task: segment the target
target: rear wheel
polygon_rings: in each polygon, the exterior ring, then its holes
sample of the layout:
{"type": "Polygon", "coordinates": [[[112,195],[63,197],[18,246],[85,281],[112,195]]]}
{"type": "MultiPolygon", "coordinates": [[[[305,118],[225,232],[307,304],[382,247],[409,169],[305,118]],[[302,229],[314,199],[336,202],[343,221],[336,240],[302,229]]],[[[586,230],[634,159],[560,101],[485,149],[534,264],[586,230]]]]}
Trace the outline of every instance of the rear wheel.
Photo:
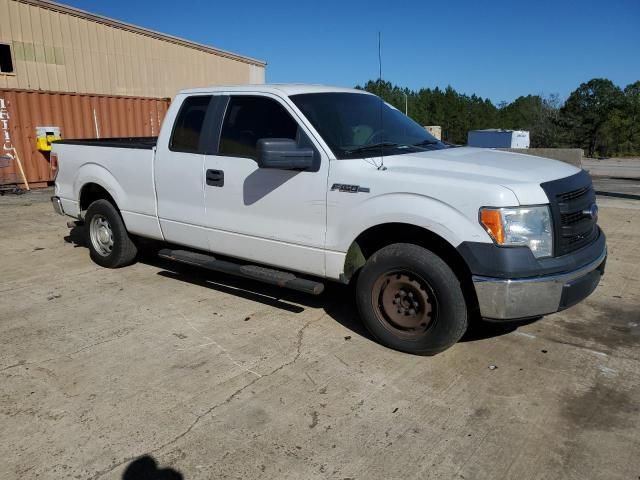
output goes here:
{"type": "Polygon", "coordinates": [[[441,352],[457,342],[467,329],[467,309],[460,282],[453,271],[443,260],[427,249],[411,244],[394,244],[383,248],[369,258],[359,275],[356,290],[357,304],[365,326],[382,344],[398,350],[421,355],[431,355],[441,352]]]}
{"type": "Polygon", "coordinates": [[[129,236],[120,214],[112,204],[106,200],[97,200],[90,205],[85,216],[85,222],[86,242],[89,248],[92,260],[99,265],[108,268],[117,268],[131,264],[137,255],[137,248],[129,236]]]}

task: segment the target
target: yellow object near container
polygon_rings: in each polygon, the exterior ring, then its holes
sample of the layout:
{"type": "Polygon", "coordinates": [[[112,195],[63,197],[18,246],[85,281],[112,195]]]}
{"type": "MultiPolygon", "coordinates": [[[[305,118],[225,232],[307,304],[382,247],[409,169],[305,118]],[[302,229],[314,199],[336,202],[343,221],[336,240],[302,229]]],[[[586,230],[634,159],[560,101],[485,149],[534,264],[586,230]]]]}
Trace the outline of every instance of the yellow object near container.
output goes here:
{"type": "Polygon", "coordinates": [[[50,152],[52,149],[52,143],[58,140],[61,140],[60,129],[59,127],[36,127],[36,147],[39,151],[44,152],[50,152]]]}

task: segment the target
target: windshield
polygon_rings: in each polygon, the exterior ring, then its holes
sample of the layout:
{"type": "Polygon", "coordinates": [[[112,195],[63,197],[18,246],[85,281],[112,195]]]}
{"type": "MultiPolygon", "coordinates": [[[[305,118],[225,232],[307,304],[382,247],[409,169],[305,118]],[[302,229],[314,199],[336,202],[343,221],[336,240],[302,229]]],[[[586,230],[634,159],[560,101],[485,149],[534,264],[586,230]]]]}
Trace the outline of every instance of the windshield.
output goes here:
{"type": "Polygon", "coordinates": [[[356,93],[313,93],[294,95],[289,97],[308,119],[339,159],[368,157],[384,155],[394,155],[449,147],[429,134],[425,129],[398,110],[382,101],[378,96],[356,93]]]}

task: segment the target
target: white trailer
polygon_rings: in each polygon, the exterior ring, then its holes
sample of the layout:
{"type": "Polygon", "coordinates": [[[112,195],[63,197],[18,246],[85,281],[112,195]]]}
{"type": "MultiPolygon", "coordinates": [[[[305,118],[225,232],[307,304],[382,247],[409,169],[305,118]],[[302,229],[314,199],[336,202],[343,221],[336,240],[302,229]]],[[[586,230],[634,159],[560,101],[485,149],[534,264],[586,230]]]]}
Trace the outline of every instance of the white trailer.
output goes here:
{"type": "Polygon", "coordinates": [[[530,144],[530,136],[528,131],[514,130],[489,129],[483,130],[473,130],[468,132],[468,146],[487,148],[529,148],[530,144]]]}

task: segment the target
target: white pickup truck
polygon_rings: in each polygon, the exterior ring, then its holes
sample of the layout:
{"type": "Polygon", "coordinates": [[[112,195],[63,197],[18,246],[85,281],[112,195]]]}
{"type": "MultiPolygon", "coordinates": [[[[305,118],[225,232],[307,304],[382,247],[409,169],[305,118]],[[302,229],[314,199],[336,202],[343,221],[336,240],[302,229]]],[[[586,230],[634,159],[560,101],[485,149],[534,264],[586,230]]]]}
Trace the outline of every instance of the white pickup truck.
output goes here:
{"type": "Polygon", "coordinates": [[[570,165],[543,158],[486,149],[456,147],[442,143],[396,109],[365,91],[308,85],[251,85],[187,90],[175,96],[158,138],[67,140],[54,143],[52,163],[58,167],[53,208],[84,223],[91,258],[101,266],[112,268],[130,264],[136,259],[138,239],[147,238],[167,242],[160,256],[315,294],[322,293],[325,281],[355,282],[356,301],[363,323],[380,342],[395,349],[418,354],[435,354],[455,344],[465,332],[470,319],[479,316],[496,321],[537,317],[565,309],[590,295],[603,275],[607,251],[605,237],[597,224],[595,194],[588,173],[570,165]]]}

